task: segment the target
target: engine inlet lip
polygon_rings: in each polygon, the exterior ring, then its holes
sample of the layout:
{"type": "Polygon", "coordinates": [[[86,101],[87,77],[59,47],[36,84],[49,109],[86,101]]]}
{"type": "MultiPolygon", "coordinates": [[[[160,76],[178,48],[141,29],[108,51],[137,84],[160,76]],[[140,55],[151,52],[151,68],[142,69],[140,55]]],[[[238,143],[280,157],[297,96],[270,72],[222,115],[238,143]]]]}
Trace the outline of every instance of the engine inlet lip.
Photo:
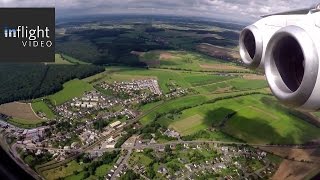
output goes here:
{"type": "Polygon", "coordinates": [[[312,93],[316,83],[317,79],[319,64],[317,51],[313,41],[306,31],[300,27],[296,26],[287,26],[277,31],[270,40],[266,50],[265,59],[265,71],[268,83],[273,93],[281,102],[290,107],[299,107],[303,105],[308,100],[312,93]],[[288,36],[292,37],[297,41],[300,46],[304,59],[304,73],[303,78],[299,87],[294,91],[290,90],[285,83],[282,78],[275,63],[275,60],[273,54],[278,42],[283,38],[288,36]]]}
{"type": "Polygon", "coordinates": [[[263,41],[262,36],[258,28],[254,25],[250,25],[242,30],[240,34],[239,43],[239,48],[240,46],[239,52],[240,50],[240,55],[245,65],[252,69],[258,68],[260,64],[262,59],[263,47],[263,41]],[[244,43],[244,40],[248,33],[252,33],[255,39],[255,54],[253,58],[250,55],[244,43]]]}

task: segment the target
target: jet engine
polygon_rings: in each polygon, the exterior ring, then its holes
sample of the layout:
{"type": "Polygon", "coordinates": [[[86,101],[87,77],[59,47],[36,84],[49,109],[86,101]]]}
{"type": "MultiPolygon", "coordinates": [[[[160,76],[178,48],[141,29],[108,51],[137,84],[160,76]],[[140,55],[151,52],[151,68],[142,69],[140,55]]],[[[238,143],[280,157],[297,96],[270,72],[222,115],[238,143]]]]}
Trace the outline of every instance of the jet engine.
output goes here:
{"type": "Polygon", "coordinates": [[[247,27],[240,33],[240,55],[245,65],[252,69],[260,68],[264,71],[269,85],[272,92],[282,103],[290,107],[308,111],[315,111],[320,109],[320,74],[319,70],[320,50],[320,8],[310,9],[307,14],[293,14],[287,13],[270,15],[247,27]]]}

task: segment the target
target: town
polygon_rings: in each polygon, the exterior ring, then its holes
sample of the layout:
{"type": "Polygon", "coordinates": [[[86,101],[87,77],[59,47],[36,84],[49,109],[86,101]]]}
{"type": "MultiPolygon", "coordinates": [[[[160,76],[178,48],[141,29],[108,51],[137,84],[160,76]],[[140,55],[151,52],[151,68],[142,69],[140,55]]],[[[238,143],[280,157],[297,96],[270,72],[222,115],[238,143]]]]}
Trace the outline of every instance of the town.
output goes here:
{"type": "Polygon", "coordinates": [[[193,179],[210,176],[223,177],[228,179],[249,178],[269,178],[276,169],[276,165],[269,160],[267,153],[240,143],[236,145],[229,143],[198,141],[186,141],[181,139],[181,135],[173,129],[158,126],[154,133],[145,133],[140,123],[135,120],[141,113],[134,108],[140,104],[145,104],[159,101],[164,98],[176,98],[187,94],[189,90],[178,87],[170,89],[169,93],[163,94],[156,79],[139,80],[116,82],[103,82],[97,85],[103,89],[104,93],[97,90],[86,92],[80,97],[76,97],[52,109],[58,117],[44,126],[31,129],[19,128],[0,120],[1,131],[5,132],[8,138],[12,140],[14,154],[24,160],[31,158],[29,164],[32,169],[36,163],[43,163],[53,161],[59,162],[64,161],[71,157],[81,154],[80,163],[103,158],[110,152],[117,154],[110,168],[105,175],[105,179],[116,179],[128,173],[133,173],[146,179],[157,178],[174,179],[178,178],[193,179]]]}

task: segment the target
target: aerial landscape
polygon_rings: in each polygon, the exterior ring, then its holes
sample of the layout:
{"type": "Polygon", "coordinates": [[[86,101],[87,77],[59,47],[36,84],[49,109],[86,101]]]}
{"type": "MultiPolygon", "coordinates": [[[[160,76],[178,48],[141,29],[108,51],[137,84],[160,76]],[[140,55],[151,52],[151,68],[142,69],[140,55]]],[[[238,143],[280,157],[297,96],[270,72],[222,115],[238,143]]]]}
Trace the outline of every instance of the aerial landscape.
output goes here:
{"type": "Polygon", "coordinates": [[[30,175],[30,179],[65,179],[69,180],[92,179],[243,179],[311,179],[320,173],[320,113],[299,111],[282,105],[271,93],[263,71],[254,71],[246,67],[241,61],[239,53],[239,34],[246,24],[204,19],[197,17],[189,17],[158,15],[125,15],[112,15],[86,16],[75,19],[58,19],[56,23],[56,51],[54,63],[29,64],[0,64],[0,137],[2,149],[23,169],[30,175]]]}

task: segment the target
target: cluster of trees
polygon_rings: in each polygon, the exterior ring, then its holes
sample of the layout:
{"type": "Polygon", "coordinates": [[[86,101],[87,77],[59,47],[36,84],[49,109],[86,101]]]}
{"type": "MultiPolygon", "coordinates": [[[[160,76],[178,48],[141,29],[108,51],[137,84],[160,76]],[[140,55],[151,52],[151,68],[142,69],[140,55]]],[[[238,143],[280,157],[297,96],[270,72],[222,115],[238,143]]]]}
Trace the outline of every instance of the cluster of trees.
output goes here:
{"type": "MultiPolygon", "coordinates": [[[[114,151],[110,152],[105,152],[99,160],[93,161],[91,163],[91,159],[88,156],[84,155],[78,157],[76,160],[78,163],[82,160],[83,163],[90,163],[89,165],[84,168],[84,179],[90,177],[90,175],[95,175],[95,172],[97,168],[104,164],[110,164],[116,161],[116,160],[119,156],[120,151],[114,151]]],[[[74,174],[78,174],[80,172],[76,171],[75,170],[74,174]]]]}
{"type": "Polygon", "coordinates": [[[48,161],[52,160],[52,155],[50,153],[46,152],[43,153],[39,155],[36,155],[32,152],[25,152],[21,154],[21,157],[24,161],[26,163],[32,168],[34,169],[36,165],[43,164],[44,162],[48,162],[48,161]]]}
{"type": "Polygon", "coordinates": [[[140,175],[135,173],[133,170],[129,169],[130,170],[127,170],[125,174],[123,174],[120,178],[120,180],[135,180],[140,179],[140,175]]]}
{"type": "Polygon", "coordinates": [[[139,132],[142,139],[151,139],[154,137],[150,134],[155,134],[154,140],[163,139],[170,141],[177,140],[176,138],[170,137],[163,135],[162,135],[160,131],[164,131],[166,128],[164,127],[156,121],[153,121],[145,126],[144,128],[139,131],[141,132],[139,132]]]}
{"type": "Polygon", "coordinates": [[[115,143],[115,148],[120,148],[125,141],[131,137],[131,136],[137,132],[137,130],[133,129],[133,126],[131,125],[129,126],[124,129],[126,132],[126,134],[125,134],[119,138],[116,144],[115,143]]]}
{"type": "Polygon", "coordinates": [[[141,130],[141,134],[149,134],[156,133],[158,129],[162,128],[162,127],[158,122],[154,121],[148,124],[141,130]]]}
{"type": "Polygon", "coordinates": [[[145,149],[143,152],[143,154],[153,160],[152,161],[146,168],[146,176],[151,179],[152,179],[156,176],[156,172],[154,169],[154,164],[160,163],[161,164],[166,164],[168,168],[172,169],[173,171],[177,171],[182,168],[177,164],[175,163],[170,163],[173,159],[177,158],[177,154],[173,152],[169,145],[166,145],[164,149],[165,153],[160,156],[158,154],[156,157],[154,150],[152,149],[145,149]]]}
{"type": "Polygon", "coordinates": [[[102,67],[91,65],[60,65],[30,64],[4,64],[0,66],[0,104],[13,101],[20,100],[24,100],[36,98],[40,97],[57,92],[63,88],[63,83],[72,79],[77,78],[81,79],[95,74],[104,71],[104,68],[102,67]]]}
{"type": "Polygon", "coordinates": [[[93,124],[94,129],[101,131],[101,130],[109,124],[109,121],[105,120],[97,120],[99,121],[95,121],[93,124]]]}

